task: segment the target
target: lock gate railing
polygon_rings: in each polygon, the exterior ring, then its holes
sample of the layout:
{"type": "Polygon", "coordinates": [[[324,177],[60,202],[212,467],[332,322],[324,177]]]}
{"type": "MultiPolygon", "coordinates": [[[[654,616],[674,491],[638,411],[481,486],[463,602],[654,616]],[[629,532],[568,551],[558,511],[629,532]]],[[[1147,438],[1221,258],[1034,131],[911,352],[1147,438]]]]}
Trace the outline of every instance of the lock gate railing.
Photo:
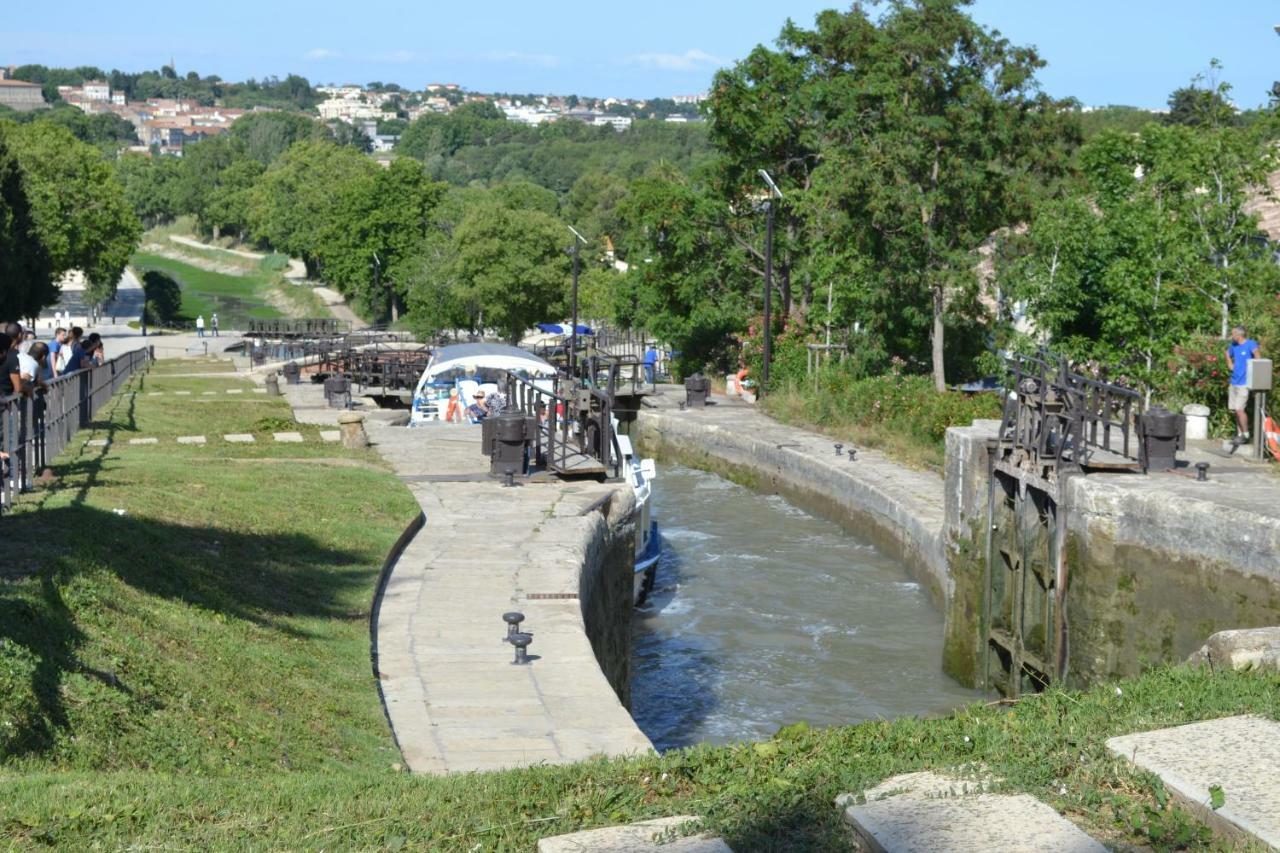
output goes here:
{"type": "Polygon", "coordinates": [[[1066,676],[1069,654],[1068,642],[1065,485],[1070,476],[1093,470],[1146,470],[1140,395],[1134,390],[1072,372],[1063,361],[1043,351],[1034,357],[1016,356],[1009,359],[1007,388],[999,434],[989,445],[989,486],[982,632],[984,638],[983,685],[1014,697],[1028,690],[1038,690],[1066,676]]]}

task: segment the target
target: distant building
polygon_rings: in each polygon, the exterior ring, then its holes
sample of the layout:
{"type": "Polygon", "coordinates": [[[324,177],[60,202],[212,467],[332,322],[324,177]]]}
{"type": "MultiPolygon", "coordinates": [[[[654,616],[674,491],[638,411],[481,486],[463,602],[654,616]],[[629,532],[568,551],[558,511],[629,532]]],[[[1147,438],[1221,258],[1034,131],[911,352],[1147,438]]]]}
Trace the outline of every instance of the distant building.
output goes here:
{"type": "Polygon", "coordinates": [[[48,107],[43,97],[41,85],[24,81],[7,79],[0,79],[0,104],[16,111],[28,111],[48,107]]]}
{"type": "Polygon", "coordinates": [[[598,115],[593,118],[592,124],[598,126],[605,125],[612,126],[616,131],[621,132],[629,129],[632,124],[632,118],[623,116],[609,115],[598,115]]]}
{"type": "Polygon", "coordinates": [[[107,102],[111,101],[111,91],[109,83],[102,81],[94,80],[96,81],[86,81],[82,84],[81,89],[82,95],[85,100],[107,102]]]}
{"type": "Polygon", "coordinates": [[[709,98],[709,94],[703,93],[704,94],[684,95],[677,95],[672,97],[672,101],[677,104],[686,105],[697,105],[709,98]]]}

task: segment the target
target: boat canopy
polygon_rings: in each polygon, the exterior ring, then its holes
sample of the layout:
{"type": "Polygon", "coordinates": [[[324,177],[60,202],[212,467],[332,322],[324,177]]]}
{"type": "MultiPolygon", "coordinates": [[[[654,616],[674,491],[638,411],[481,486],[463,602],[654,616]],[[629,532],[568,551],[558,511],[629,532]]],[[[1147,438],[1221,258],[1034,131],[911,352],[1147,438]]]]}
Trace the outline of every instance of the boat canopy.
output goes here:
{"type": "Polygon", "coordinates": [[[432,357],[420,381],[420,385],[446,383],[462,378],[482,375],[491,381],[496,381],[500,373],[507,371],[530,377],[555,376],[556,368],[543,359],[523,349],[505,344],[475,343],[451,345],[438,349],[432,357]]]}
{"type": "MultiPolygon", "coordinates": [[[[548,334],[567,336],[572,334],[573,325],[570,323],[539,323],[535,326],[541,331],[548,334]]],[[[582,335],[593,336],[595,333],[591,327],[583,324],[577,324],[577,334],[582,335]]]]}

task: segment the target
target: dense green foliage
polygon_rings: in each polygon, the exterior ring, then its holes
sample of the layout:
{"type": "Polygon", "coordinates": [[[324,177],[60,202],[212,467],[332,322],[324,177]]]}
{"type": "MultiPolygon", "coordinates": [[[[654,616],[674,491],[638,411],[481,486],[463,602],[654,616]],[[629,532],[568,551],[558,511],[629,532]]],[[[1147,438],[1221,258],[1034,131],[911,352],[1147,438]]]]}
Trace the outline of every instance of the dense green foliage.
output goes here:
{"type": "Polygon", "coordinates": [[[9,227],[17,228],[19,233],[5,240],[29,239],[33,232],[49,260],[48,274],[42,264],[19,262],[19,272],[32,278],[5,282],[6,289],[12,287],[14,303],[8,307],[21,317],[33,313],[57,299],[52,281],[75,269],[85,273],[88,298],[99,301],[111,298],[141,232],[139,222],[129,205],[112,168],[97,149],[76,139],[68,129],[47,121],[19,125],[0,121],[0,136],[16,164],[21,180],[10,179],[9,192],[25,196],[25,202],[12,195],[16,210],[29,210],[30,227],[26,213],[16,216],[9,227]]]}
{"type": "Polygon", "coordinates": [[[27,191],[25,177],[3,130],[0,126],[0,283],[0,317],[25,317],[57,298],[53,279],[53,262],[46,246],[41,240],[34,210],[27,191]]]}
{"type": "Polygon", "coordinates": [[[65,127],[79,140],[101,148],[105,154],[112,155],[123,146],[134,145],[138,142],[135,129],[128,121],[113,113],[88,114],[78,108],[58,101],[51,109],[18,112],[0,105],[0,117],[20,124],[46,122],[65,127]]]}
{"type": "Polygon", "coordinates": [[[275,318],[283,315],[272,299],[280,274],[260,269],[247,268],[239,275],[211,271],[170,257],[138,252],[133,256],[132,265],[142,276],[149,316],[148,323],[189,329],[199,315],[208,322],[213,313],[218,313],[221,328],[225,330],[244,329],[249,318],[275,318]],[[156,292],[156,303],[153,307],[153,288],[156,292]],[[171,289],[177,284],[177,294],[171,289]]]}
{"type": "MultiPolygon", "coordinates": [[[[1171,388],[1180,369],[1174,349],[1197,336],[1214,335],[1222,342],[1234,322],[1275,324],[1276,306],[1272,296],[1280,286],[1280,269],[1259,239],[1256,216],[1244,212],[1252,188],[1264,183],[1268,174],[1279,166],[1265,123],[1246,127],[1148,124],[1138,134],[1106,132],[1081,150],[1081,190],[1042,205],[1026,237],[1011,237],[1013,255],[1002,271],[1003,286],[1010,297],[1024,300],[1037,328],[1048,335],[1057,349],[1078,360],[1093,360],[1147,389],[1171,388]]],[[[1217,383],[1217,395],[1225,397],[1226,379],[1217,383]]]]}
{"type": "Polygon", "coordinates": [[[666,162],[686,170],[706,158],[707,132],[702,124],[673,124],[639,119],[628,131],[618,132],[609,127],[591,127],[576,121],[561,121],[533,127],[507,120],[489,104],[468,104],[447,115],[426,114],[408,126],[397,147],[396,152],[422,160],[433,177],[459,187],[479,182],[483,185],[516,180],[530,181],[565,196],[579,180],[589,175],[609,175],[628,180],[641,176],[652,164],[666,162]]]}
{"type": "Polygon", "coordinates": [[[192,99],[205,106],[212,106],[216,102],[228,107],[251,108],[258,105],[284,109],[308,109],[320,100],[305,77],[290,74],[283,80],[273,77],[230,84],[213,74],[203,77],[193,70],[180,77],[174,68],[167,65],[158,70],[130,73],[114,70],[107,72],[92,66],[72,68],[50,68],[36,63],[17,67],[12,74],[14,79],[43,84],[45,100],[52,102],[58,100],[57,86],[62,85],[78,86],[89,80],[102,80],[108,82],[114,91],[123,92],[129,100],[145,100],[151,98],[192,99]]]}

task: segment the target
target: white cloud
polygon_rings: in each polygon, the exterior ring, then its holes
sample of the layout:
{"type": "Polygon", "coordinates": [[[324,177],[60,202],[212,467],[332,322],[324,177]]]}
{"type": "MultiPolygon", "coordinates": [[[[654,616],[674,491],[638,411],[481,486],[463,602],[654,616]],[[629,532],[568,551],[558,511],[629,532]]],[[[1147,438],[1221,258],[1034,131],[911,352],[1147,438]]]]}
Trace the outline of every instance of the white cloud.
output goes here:
{"type": "Polygon", "coordinates": [[[560,58],[554,55],[522,52],[516,51],[492,51],[479,55],[482,60],[493,62],[502,62],[536,66],[547,68],[558,67],[561,63],[560,58]]]}
{"type": "Polygon", "coordinates": [[[305,58],[309,60],[323,60],[341,58],[341,53],[337,51],[325,48],[316,48],[306,51],[305,58]]]}
{"type": "Polygon", "coordinates": [[[698,49],[691,49],[681,54],[657,53],[648,53],[632,55],[625,60],[630,64],[636,64],[660,70],[675,71],[693,71],[720,67],[727,64],[725,60],[698,49]]]}

